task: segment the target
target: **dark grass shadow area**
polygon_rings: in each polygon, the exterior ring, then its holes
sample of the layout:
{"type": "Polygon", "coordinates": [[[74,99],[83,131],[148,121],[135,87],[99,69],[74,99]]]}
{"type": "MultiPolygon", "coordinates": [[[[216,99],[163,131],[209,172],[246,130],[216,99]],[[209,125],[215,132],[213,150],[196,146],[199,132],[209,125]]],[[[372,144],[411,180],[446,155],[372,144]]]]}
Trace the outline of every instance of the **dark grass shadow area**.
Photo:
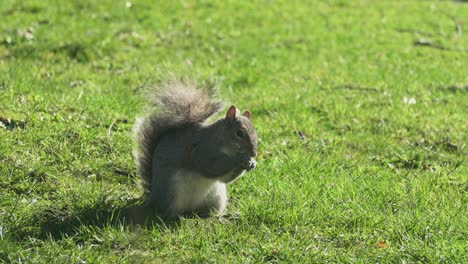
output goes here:
{"type": "Polygon", "coordinates": [[[168,229],[177,229],[180,223],[180,219],[163,219],[159,217],[155,211],[142,205],[140,199],[130,200],[126,206],[117,207],[109,202],[105,203],[96,203],[89,207],[77,208],[59,207],[51,207],[34,214],[25,222],[12,228],[11,232],[18,241],[23,241],[24,239],[32,237],[40,239],[44,239],[48,238],[59,239],[80,233],[80,227],[88,226],[97,227],[103,227],[110,226],[114,227],[123,225],[132,228],[143,228],[150,229],[155,228],[168,229]]]}

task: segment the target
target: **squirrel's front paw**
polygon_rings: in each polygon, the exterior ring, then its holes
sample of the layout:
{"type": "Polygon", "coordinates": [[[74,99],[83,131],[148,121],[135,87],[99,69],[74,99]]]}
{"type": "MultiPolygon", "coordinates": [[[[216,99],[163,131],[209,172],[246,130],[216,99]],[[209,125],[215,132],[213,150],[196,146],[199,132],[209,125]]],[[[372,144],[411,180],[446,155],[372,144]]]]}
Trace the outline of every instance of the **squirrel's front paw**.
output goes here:
{"type": "Polygon", "coordinates": [[[248,170],[254,169],[255,168],[257,163],[255,159],[254,158],[250,158],[249,161],[249,166],[248,170]]]}

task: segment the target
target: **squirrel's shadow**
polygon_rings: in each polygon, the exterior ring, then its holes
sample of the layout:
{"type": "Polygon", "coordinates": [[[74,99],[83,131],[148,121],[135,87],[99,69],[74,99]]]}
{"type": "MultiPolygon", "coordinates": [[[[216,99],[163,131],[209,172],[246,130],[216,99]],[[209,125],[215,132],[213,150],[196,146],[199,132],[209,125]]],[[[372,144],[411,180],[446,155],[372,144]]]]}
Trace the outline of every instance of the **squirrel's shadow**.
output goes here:
{"type": "MultiPolygon", "coordinates": [[[[188,219],[207,218],[212,215],[189,213],[176,218],[162,218],[153,208],[141,205],[141,199],[136,199],[128,201],[126,205],[117,208],[108,203],[96,203],[90,207],[76,208],[72,209],[65,207],[50,207],[37,213],[31,217],[26,225],[31,227],[18,226],[12,230],[17,240],[21,241],[30,237],[42,239],[50,238],[58,240],[78,234],[83,227],[95,227],[99,228],[106,227],[112,227],[119,228],[124,226],[130,229],[138,229],[142,228],[147,229],[178,229],[182,219],[188,219]]],[[[232,215],[227,214],[217,217],[220,219],[228,218],[237,219],[236,214],[232,215]]]]}
{"type": "Polygon", "coordinates": [[[115,208],[108,206],[97,205],[92,207],[82,208],[78,210],[70,210],[67,208],[48,208],[32,216],[30,225],[34,228],[19,228],[14,232],[18,240],[22,240],[27,237],[62,239],[63,237],[72,236],[79,233],[81,227],[91,226],[96,227],[115,226],[125,226],[131,228],[143,228],[150,229],[154,228],[171,229],[177,229],[180,223],[180,219],[166,219],[162,218],[152,209],[144,206],[133,201],[129,201],[127,205],[123,207],[115,208]]]}

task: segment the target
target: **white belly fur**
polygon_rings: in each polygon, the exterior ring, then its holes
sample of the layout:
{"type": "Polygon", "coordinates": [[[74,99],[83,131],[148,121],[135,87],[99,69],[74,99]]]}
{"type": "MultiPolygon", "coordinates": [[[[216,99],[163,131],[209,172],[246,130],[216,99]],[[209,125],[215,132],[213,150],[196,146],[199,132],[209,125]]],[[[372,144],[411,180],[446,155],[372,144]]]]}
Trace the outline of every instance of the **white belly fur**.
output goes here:
{"type": "Polygon", "coordinates": [[[181,214],[199,209],[207,204],[212,204],[212,199],[216,199],[220,204],[219,211],[223,211],[226,205],[227,198],[226,193],[226,188],[225,184],[213,179],[210,179],[189,171],[181,170],[175,174],[173,178],[175,189],[175,196],[172,205],[173,206],[172,211],[176,214],[181,214]]]}

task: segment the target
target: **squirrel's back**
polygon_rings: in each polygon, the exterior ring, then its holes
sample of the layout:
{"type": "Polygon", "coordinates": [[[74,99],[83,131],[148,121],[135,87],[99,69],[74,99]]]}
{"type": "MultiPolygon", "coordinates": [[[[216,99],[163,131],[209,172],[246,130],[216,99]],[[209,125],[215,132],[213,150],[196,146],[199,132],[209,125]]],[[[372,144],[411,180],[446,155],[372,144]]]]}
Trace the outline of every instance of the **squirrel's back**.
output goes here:
{"type": "Polygon", "coordinates": [[[152,155],[157,145],[160,138],[167,130],[181,127],[195,123],[201,123],[220,110],[222,103],[215,98],[216,88],[215,83],[209,83],[200,85],[193,81],[188,79],[170,79],[172,80],[162,81],[155,85],[148,87],[145,95],[149,103],[149,109],[148,114],[137,119],[133,130],[136,143],[136,148],[134,152],[136,163],[137,173],[142,180],[142,184],[145,194],[148,195],[151,189],[152,173],[152,155]]]}

